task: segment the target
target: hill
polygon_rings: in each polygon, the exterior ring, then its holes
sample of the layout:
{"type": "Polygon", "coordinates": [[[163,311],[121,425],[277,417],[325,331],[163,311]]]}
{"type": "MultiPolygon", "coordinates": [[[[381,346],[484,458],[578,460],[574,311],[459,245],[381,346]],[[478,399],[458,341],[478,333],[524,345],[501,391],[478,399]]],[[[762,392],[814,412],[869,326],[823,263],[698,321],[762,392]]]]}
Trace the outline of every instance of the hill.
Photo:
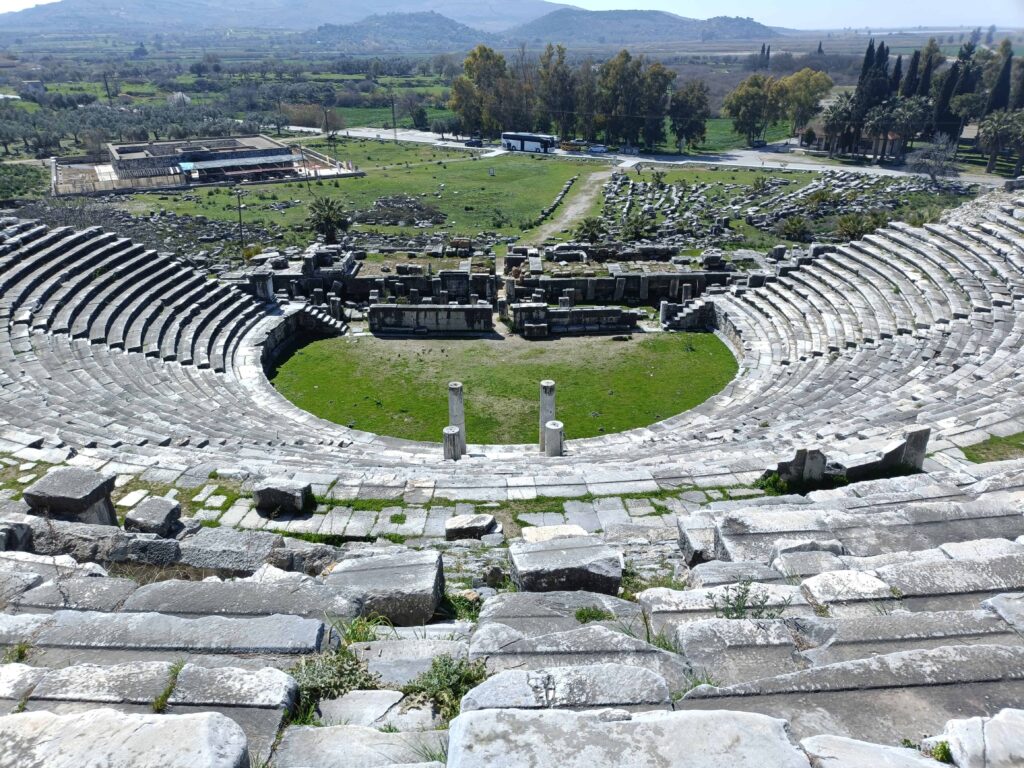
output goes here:
{"type": "Polygon", "coordinates": [[[322,25],[313,34],[317,42],[334,47],[341,53],[412,53],[435,52],[465,52],[480,43],[493,45],[499,42],[495,36],[470,27],[434,12],[405,14],[397,13],[371,16],[353,24],[343,25],[322,25]]]}
{"type": "Polygon", "coordinates": [[[597,44],[627,45],[642,43],[663,43],[691,40],[760,40],[778,36],[776,31],[749,18],[729,17],[717,17],[705,20],[691,19],[660,11],[588,11],[564,7],[540,18],[508,31],[506,37],[531,43],[552,41],[568,45],[597,44]]]}
{"type": "MultiPolygon", "coordinates": [[[[358,0],[340,3],[335,0],[170,0],[135,0],[130,4],[122,0],[62,0],[56,2],[0,15],[0,31],[71,31],[83,33],[122,31],[140,31],[237,28],[307,30],[325,24],[352,24],[373,15],[396,13],[406,14],[422,12],[423,5],[419,0],[358,0]]],[[[430,5],[433,10],[462,24],[486,31],[497,31],[523,24],[565,6],[540,0],[521,0],[515,3],[481,3],[476,0],[438,0],[430,5]]]]}

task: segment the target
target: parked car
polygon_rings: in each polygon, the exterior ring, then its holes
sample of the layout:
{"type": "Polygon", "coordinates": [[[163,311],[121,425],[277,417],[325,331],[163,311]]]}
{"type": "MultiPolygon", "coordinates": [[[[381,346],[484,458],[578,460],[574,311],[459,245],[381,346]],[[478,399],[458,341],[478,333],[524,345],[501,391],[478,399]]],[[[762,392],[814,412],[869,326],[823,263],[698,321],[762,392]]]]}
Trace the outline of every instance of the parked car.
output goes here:
{"type": "Polygon", "coordinates": [[[590,153],[597,154],[602,154],[608,152],[608,148],[604,145],[591,145],[588,150],[590,153]]]}
{"type": "Polygon", "coordinates": [[[464,142],[466,147],[483,147],[483,143],[481,139],[470,139],[464,142]]]}

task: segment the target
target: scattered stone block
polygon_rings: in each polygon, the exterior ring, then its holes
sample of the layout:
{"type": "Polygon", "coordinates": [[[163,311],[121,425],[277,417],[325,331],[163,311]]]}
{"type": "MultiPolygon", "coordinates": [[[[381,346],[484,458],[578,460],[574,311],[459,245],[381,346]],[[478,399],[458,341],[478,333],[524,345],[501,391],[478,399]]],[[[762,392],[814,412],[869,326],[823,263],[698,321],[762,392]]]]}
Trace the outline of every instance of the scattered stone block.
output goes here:
{"type": "Polygon", "coordinates": [[[472,514],[470,515],[457,515],[445,521],[445,539],[450,541],[465,539],[480,539],[494,530],[497,524],[493,515],[487,514],[472,514]]]}
{"type": "Polygon", "coordinates": [[[155,496],[150,496],[135,506],[131,511],[126,514],[124,527],[126,531],[134,531],[153,534],[166,538],[171,537],[174,533],[181,515],[181,508],[179,503],[171,499],[155,496]]]}
{"type": "Polygon", "coordinates": [[[274,550],[286,546],[282,536],[258,531],[238,530],[221,527],[217,528],[202,528],[193,535],[180,541],[180,563],[194,568],[207,569],[223,573],[245,575],[250,574],[269,560],[274,550]]]}
{"type": "Polygon", "coordinates": [[[534,636],[575,629],[583,625],[577,616],[586,616],[590,625],[603,622],[630,628],[643,628],[643,614],[638,604],[604,594],[582,591],[554,591],[545,593],[515,592],[501,593],[487,599],[482,607],[478,621],[478,628],[492,622],[505,625],[527,636],[534,636]]]}
{"type": "Polygon", "coordinates": [[[433,551],[401,550],[396,552],[340,561],[324,579],[325,584],[362,605],[363,616],[380,615],[396,626],[418,626],[430,622],[444,594],[444,579],[441,554],[433,551]]]}
{"type": "Polygon", "coordinates": [[[114,489],[115,478],[104,476],[92,470],[76,467],[56,467],[23,491],[23,497],[30,507],[32,514],[75,522],[117,526],[117,517],[110,495],[114,489]]]}
{"type": "Polygon", "coordinates": [[[316,507],[311,484],[280,478],[271,478],[263,481],[255,486],[253,490],[254,504],[257,511],[266,516],[279,516],[299,515],[313,511],[316,507]]]}
{"type": "Polygon", "coordinates": [[[623,562],[622,554],[596,538],[589,536],[556,539],[537,543],[513,542],[509,548],[512,580],[520,590],[539,592],[567,590],[583,590],[613,595],[617,594],[621,582],[623,562]]]}
{"type": "Polygon", "coordinates": [[[524,541],[528,543],[539,543],[561,538],[588,536],[587,531],[580,526],[569,524],[567,525],[529,526],[522,529],[522,536],[524,541]]]}

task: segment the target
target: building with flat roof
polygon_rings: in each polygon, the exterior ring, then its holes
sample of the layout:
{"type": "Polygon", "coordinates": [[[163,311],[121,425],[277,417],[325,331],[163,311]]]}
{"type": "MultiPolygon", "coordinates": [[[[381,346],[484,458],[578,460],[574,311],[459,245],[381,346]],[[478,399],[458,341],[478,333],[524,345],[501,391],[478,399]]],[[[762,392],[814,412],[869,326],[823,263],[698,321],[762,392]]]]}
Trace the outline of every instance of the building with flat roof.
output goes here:
{"type": "Polygon", "coordinates": [[[120,181],[167,176],[170,183],[208,183],[222,181],[263,181],[297,176],[300,156],[293,153],[290,147],[263,135],[200,139],[182,141],[152,142],[108,145],[113,172],[120,181]]]}

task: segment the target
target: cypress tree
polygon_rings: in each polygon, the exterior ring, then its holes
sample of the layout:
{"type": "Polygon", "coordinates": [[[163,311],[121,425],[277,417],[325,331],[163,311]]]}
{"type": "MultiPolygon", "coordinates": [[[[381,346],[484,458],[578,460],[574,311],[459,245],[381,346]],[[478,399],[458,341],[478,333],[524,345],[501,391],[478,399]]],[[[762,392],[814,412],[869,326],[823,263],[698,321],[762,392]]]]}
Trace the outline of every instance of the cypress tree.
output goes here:
{"type": "Polygon", "coordinates": [[[1007,109],[1009,105],[1010,95],[1010,81],[1012,65],[1012,52],[1008,52],[1005,56],[998,76],[989,95],[989,97],[984,114],[987,115],[995,111],[1007,109]]]}
{"type": "Polygon", "coordinates": [[[887,73],[889,52],[884,42],[880,42],[877,48],[874,63],[874,69],[887,73]]]}
{"type": "Polygon", "coordinates": [[[933,115],[934,129],[944,134],[955,140],[959,127],[958,117],[951,111],[950,103],[961,77],[961,64],[958,60],[951,67],[945,76],[936,98],[933,115]]]}
{"type": "Polygon", "coordinates": [[[890,95],[896,95],[899,91],[902,78],[902,55],[898,55],[897,59],[890,78],[890,85],[889,89],[890,95]]]}
{"type": "Polygon", "coordinates": [[[925,62],[918,86],[916,94],[925,98],[930,98],[932,75],[934,62],[933,57],[929,56],[925,62]]]}
{"type": "Polygon", "coordinates": [[[765,67],[767,70],[770,66],[771,48],[770,43],[767,47],[765,57],[765,67]]]}
{"type": "Polygon", "coordinates": [[[920,54],[920,50],[915,50],[908,66],[907,73],[901,87],[900,95],[906,98],[912,97],[916,95],[919,81],[920,54]]]}
{"type": "Polygon", "coordinates": [[[823,47],[821,41],[819,41],[817,52],[818,55],[824,55],[823,47]]]}
{"type": "Polygon", "coordinates": [[[1024,66],[1018,67],[1019,75],[1015,93],[1013,95],[1011,106],[1011,110],[1017,110],[1024,109],[1024,66]]]}
{"type": "Polygon", "coordinates": [[[874,65],[875,57],[875,46],[873,38],[869,42],[868,46],[866,50],[858,83],[862,83],[867,77],[874,65]]]}

